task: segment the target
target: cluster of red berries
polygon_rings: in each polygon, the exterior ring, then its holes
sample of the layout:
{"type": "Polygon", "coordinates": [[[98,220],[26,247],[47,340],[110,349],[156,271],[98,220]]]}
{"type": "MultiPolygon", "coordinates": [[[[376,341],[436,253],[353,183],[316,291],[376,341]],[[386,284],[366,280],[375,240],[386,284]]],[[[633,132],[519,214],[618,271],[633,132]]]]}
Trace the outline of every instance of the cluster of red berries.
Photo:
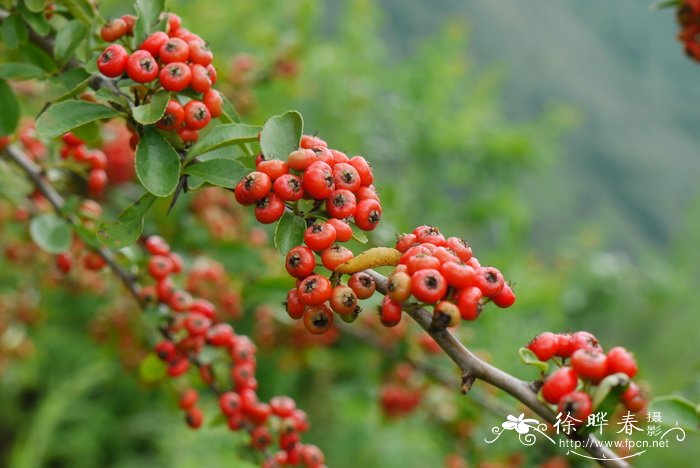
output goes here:
{"type": "MultiPolygon", "coordinates": [[[[571,334],[559,334],[544,332],[534,338],[527,346],[537,357],[541,361],[545,362],[555,358],[561,358],[562,366],[545,378],[541,391],[541,396],[547,402],[557,406],[561,414],[569,414],[574,418],[585,423],[588,416],[594,410],[590,393],[591,389],[599,384],[605,377],[622,372],[631,379],[637,374],[638,368],[633,355],[623,347],[614,347],[605,353],[594,335],[584,330],[571,334]]],[[[637,384],[631,381],[621,397],[621,401],[630,412],[641,412],[646,406],[646,401],[637,384]]]]}
{"type": "Polygon", "coordinates": [[[380,401],[381,407],[385,415],[390,418],[395,418],[409,414],[419,405],[423,398],[424,390],[421,386],[416,384],[415,380],[416,374],[413,367],[407,363],[399,363],[388,376],[389,380],[383,384],[380,390],[380,401]]]}
{"type": "Polygon", "coordinates": [[[455,326],[462,320],[475,320],[480,314],[486,302],[490,301],[502,308],[510,307],[516,300],[512,289],[498,269],[490,266],[482,266],[472,252],[470,245],[465,241],[456,237],[445,238],[438,228],[433,226],[424,225],[415,228],[412,233],[401,234],[397,239],[396,248],[402,255],[394,272],[388,276],[387,294],[382,303],[380,318],[383,324],[390,326],[396,325],[401,319],[402,304],[412,296],[420,303],[433,305],[433,326],[442,328],[455,326]]]}
{"type": "Polygon", "coordinates": [[[345,220],[352,218],[357,226],[364,231],[371,231],[379,224],[382,212],[380,201],[373,184],[374,177],[369,163],[361,156],[349,157],[340,151],[329,149],[327,143],[318,137],[303,135],[299,149],[289,154],[286,162],[278,159],[267,159],[262,153],[258,156],[255,170],[244,177],[235,188],[236,201],[244,205],[255,205],[255,217],[260,223],[267,224],[277,221],[283,214],[287,206],[291,207],[302,198],[316,201],[310,213],[306,213],[307,219],[322,217],[329,221],[315,225],[311,238],[316,240],[316,246],[324,246],[315,250],[324,250],[336,242],[344,242],[352,238],[352,230],[345,220]]]}
{"type": "Polygon", "coordinates": [[[108,165],[108,159],[104,152],[98,149],[88,149],[84,142],[72,133],[68,132],[61,137],[64,144],[59,153],[63,159],[71,159],[82,164],[86,164],[89,168],[89,172],[87,180],[88,193],[93,197],[97,197],[101,196],[108,182],[108,178],[106,170],[108,165]]]}
{"type": "Polygon", "coordinates": [[[679,41],[683,44],[687,55],[696,61],[700,61],[700,0],[683,0],[678,7],[677,12],[677,21],[681,29],[678,35],[679,41]]]}
{"type": "MultiPolygon", "coordinates": [[[[149,90],[147,96],[161,88],[172,93],[178,93],[189,89],[200,96],[200,99],[188,99],[184,106],[177,95],[168,102],[164,115],[157,125],[160,129],[176,131],[185,144],[195,142],[198,138],[198,131],[207,126],[211,119],[221,115],[223,102],[221,94],[212,88],[217,78],[216,70],[212,63],[213,55],[202,38],[182,27],[180,18],[171,12],[168,16],[168,32],[157,31],[148,36],[138,48],[130,53],[125,46],[118,44],[110,44],[97,59],[98,70],[104,75],[111,78],[119,78],[125,74],[134,82],[145,84],[158,80],[158,87],[149,90]]],[[[101,30],[101,38],[108,42],[113,42],[133,33],[133,16],[127,15],[108,22],[101,30]]]]}
{"type": "MultiPolygon", "coordinates": [[[[247,430],[250,434],[252,447],[265,453],[273,442],[272,427],[278,428],[278,445],[280,450],[268,459],[265,466],[294,465],[302,464],[310,468],[320,468],[323,464],[323,454],[316,446],[301,444],[300,434],[308,430],[309,424],[305,413],[296,407],[294,400],[286,396],[273,397],[268,403],[260,401],[257,394],[258,383],[256,377],[256,347],[248,337],[236,334],[230,324],[217,321],[216,307],[209,301],[194,297],[186,291],[176,289],[170,275],[181,272],[183,268],[182,260],[161,237],[151,236],[145,240],[144,246],[150,255],[147,268],[150,276],[156,281],[156,286],[144,286],[141,291],[144,302],[158,301],[168,306],[173,313],[164,332],[165,338],[155,345],[155,352],[166,363],[168,375],[175,377],[185,374],[192,364],[197,365],[201,380],[206,384],[218,388],[211,366],[200,362],[197,358],[206,345],[222,351],[230,358],[232,364],[230,374],[231,390],[219,392],[219,407],[231,430],[247,430]]],[[[190,427],[198,428],[203,424],[204,414],[197,405],[199,397],[197,390],[189,389],[181,395],[179,404],[185,413],[185,420],[190,427]]]]}

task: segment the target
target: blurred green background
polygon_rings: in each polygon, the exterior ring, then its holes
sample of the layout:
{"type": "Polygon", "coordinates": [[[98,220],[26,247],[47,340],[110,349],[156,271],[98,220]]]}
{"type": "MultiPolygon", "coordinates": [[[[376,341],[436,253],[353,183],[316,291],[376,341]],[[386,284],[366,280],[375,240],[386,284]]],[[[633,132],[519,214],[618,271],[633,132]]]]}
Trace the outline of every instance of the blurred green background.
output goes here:
{"type": "MultiPolygon", "coordinates": [[[[183,17],[183,25],[210,41],[223,88],[239,106],[246,122],[261,123],[270,115],[294,108],[304,115],[307,134],[316,132],[333,147],[371,159],[385,208],[384,222],[373,236],[378,243],[392,242],[394,234],[427,223],[470,240],[482,263],[497,265],[516,285],[519,303],[507,311],[490,310],[475,323],[461,326],[468,346],[486,353],[494,364],[524,379],[535,379],[536,372],[519,364],[516,351],[538,332],[588,330],[596,334],[606,348],[620,344],[634,351],[640,364],[640,379],[653,396],[674,393],[700,403],[700,307],[694,300],[695,285],[700,279],[698,174],[700,170],[700,106],[700,67],[683,57],[671,11],[651,13],[645,0],[532,0],[472,1],[364,0],[221,2],[168,1],[169,8],[183,17]],[[242,79],[234,69],[234,55],[252,55],[259,78],[242,79]]],[[[32,358],[10,365],[0,376],[0,465],[24,466],[246,466],[236,457],[236,439],[220,426],[192,433],[181,422],[171,390],[139,384],[137,375],[121,368],[110,351],[95,345],[86,334],[86,324],[101,304],[99,297],[51,292],[39,299],[46,321],[30,331],[36,350],[32,358]]],[[[502,419],[482,411],[466,397],[435,391],[432,404],[397,422],[384,419],[377,403],[378,385],[388,364],[376,353],[344,338],[334,347],[293,352],[278,348],[261,353],[261,395],[290,392],[310,414],[313,428],[305,440],[318,444],[327,454],[329,466],[416,467],[441,466],[447,453],[458,451],[475,466],[488,462],[514,465],[513,454],[520,451],[524,466],[534,466],[561,452],[523,448],[514,440],[488,445],[481,442],[502,419]],[[454,429],[435,407],[474,422],[471,440],[454,441],[454,429]]],[[[185,215],[158,220],[177,246],[213,253],[232,273],[253,284],[275,284],[263,273],[247,267],[251,260],[239,243],[213,242],[185,215]]],[[[700,455],[696,434],[666,450],[651,450],[636,461],[636,466],[685,466],[700,455]]],[[[279,303],[284,285],[243,290],[247,314],[261,303],[279,303]]],[[[103,1],[106,17],[129,12],[127,2],[103,1]]],[[[15,290],[17,277],[2,268],[0,291],[15,290]]],[[[249,317],[239,326],[245,330],[253,320],[249,317]]],[[[488,397],[480,383],[474,392],[488,397]]]]}

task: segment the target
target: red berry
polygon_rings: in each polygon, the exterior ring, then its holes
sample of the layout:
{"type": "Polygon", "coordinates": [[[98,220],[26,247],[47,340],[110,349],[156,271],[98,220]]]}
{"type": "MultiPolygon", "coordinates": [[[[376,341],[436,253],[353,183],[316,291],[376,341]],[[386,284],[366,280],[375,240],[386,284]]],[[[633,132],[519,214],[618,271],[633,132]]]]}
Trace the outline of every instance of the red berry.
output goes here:
{"type": "Polygon", "coordinates": [[[285,201],[296,201],[302,198],[304,194],[302,189],[301,180],[297,176],[290,174],[283,174],[274,181],[273,190],[278,197],[285,201]]]}
{"type": "Polygon", "coordinates": [[[393,301],[397,303],[401,303],[407,300],[411,296],[412,282],[412,278],[407,272],[395,271],[387,277],[387,296],[393,301]]]}
{"type": "Polygon", "coordinates": [[[580,331],[571,335],[569,341],[569,348],[568,352],[570,357],[573,353],[580,349],[601,349],[598,341],[596,337],[592,334],[588,332],[584,331],[580,331]]]}
{"type": "Polygon", "coordinates": [[[304,233],[304,241],[306,245],[313,250],[320,251],[327,249],[336,241],[336,233],[333,225],[326,223],[315,223],[308,227],[304,233]]]}
{"type": "Polygon", "coordinates": [[[381,219],[382,211],[381,204],[376,200],[370,199],[366,199],[357,203],[357,205],[354,217],[355,224],[361,229],[365,231],[370,231],[376,228],[381,219]]]}
{"type": "Polygon", "coordinates": [[[221,116],[223,112],[223,99],[218,90],[211,89],[205,93],[203,97],[203,101],[206,106],[209,110],[212,118],[217,118],[221,116]]]}
{"type": "Polygon", "coordinates": [[[192,73],[189,66],[182,62],[173,62],[168,64],[160,70],[159,79],[161,84],[166,91],[180,92],[189,86],[192,79],[192,73]]]}
{"type": "Polygon", "coordinates": [[[266,196],[256,201],[255,216],[257,221],[263,224],[270,224],[275,222],[281,218],[285,210],[285,203],[277,197],[274,193],[268,193],[266,196]]]}
{"type": "Polygon", "coordinates": [[[302,181],[302,185],[305,192],[312,198],[316,200],[325,200],[330,196],[335,188],[334,180],[331,171],[329,167],[324,167],[320,168],[312,167],[305,172],[302,181]]]}
{"type": "Polygon", "coordinates": [[[540,361],[547,361],[556,355],[558,344],[558,335],[550,332],[543,332],[531,340],[527,347],[529,349],[535,354],[540,361]]]}
{"type": "Polygon", "coordinates": [[[117,18],[107,22],[101,29],[100,34],[103,40],[107,42],[112,42],[118,39],[127,34],[128,30],[128,26],[126,22],[121,18],[117,18]]]}
{"type": "Polygon", "coordinates": [[[287,396],[276,396],[271,399],[269,403],[272,413],[276,416],[282,418],[286,418],[291,416],[296,408],[296,405],[293,399],[287,396]]]}
{"type": "Polygon", "coordinates": [[[372,170],[368,162],[361,156],[355,156],[349,160],[349,164],[354,167],[358,174],[360,178],[362,186],[370,186],[373,182],[373,177],[372,170]]]}
{"type": "Polygon", "coordinates": [[[154,279],[159,280],[164,278],[169,275],[172,271],[173,267],[173,262],[169,257],[161,255],[154,255],[149,259],[148,266],[149,273],[154,279]]]}
{"type": "Polygon", "coordinates": [[[345,189],[354,192],[360,188],[361,184],[360,177],[356,169],[352,165],[342,162],[334,165],[332,169],[336,189],[345,189]]]}
{"type": "Polygon", "coordinates": [[[59,270],[65,274],[69,273],[71,269],[73,260],[70,252],[62,252],[57,255],[56,260],[56,265],[59,270]]]}
{"type": "Polygon", "coordinates": [[[408,273],[412,275],[418,271],[426,269],[440,269],[441,265],[439,260],[430,254],[424,253],[419,253],[409,257],[405,263],[408,273]]]}
{"type": "Polygon", "coordinates": [[[420,243],[429,243],[438,246],[443,246],[447,243],[444,237],[440,232],[438,228],[434,226],[424,225],[425,226],[420,226],[414,229],[413,233],[416,237],[416,240],[420,243]]]}
{"type": "Polygon", "coordinates": [[[354,292],[349,286],[340,285],[333,288],[330,299],[330,306],[335,312],[341,315],[349,315],[353,313],[357,306],[357,297],[354,292]]]}
{"type": "Polygon", "coordinates": [[[165,341],[158,342],[154,348],[155,353],[157,354],[160,359],[167,362],[170,361],[176,357],[177,351],[175,344],[170,341],[165,340],[165,341]]]}
{"type": "Polygon", "coordinates": [[[573,391],[562,396],[558,403],[558,410],[564,415],[570,415],[570,417],[580,421],[575,423],[576,426],[586,423],[588,417],[592,411],[592,402],[590,397],[587,393],[580,391],[573,391]]]}
{"type": "Polygon", "coordinates": [[[311,274],[315,267],[315,257],[313,252],[309,247],[303,246],[294,246],[287,254],[285,262],[285,268],[290,275],[297,278],[304,278],[311,274]]]}
{"type": "Polygon", "coordinates": [[[126,71],[129,77],[135,82],[142,83],[150,82],[158,77],[159,69],[158,65],[153,57],[150,53],[144,50],[136,50],[129,58],[126,65],[126,71]]]}
{"type": "Polygon", "coordinates": [[[331,218],[326,222],[335,228],[336,232],[336,242],[345,242],[349,241],[352,237],[352,229],[349,224],[345,221],[335,218],[331,218]]]}
{"type": "Polygon", "coordinates": [[[482,290],[484,296],[492,297],[498,294],[502,289],[505,283],[502,275],[499,270],[493,267],[484,267],[477,271],[474,283],[475,286],[482,290]]]}
{"type": "Polygon", "coordinates": [[[194,64],[190,65],[192,76],[191,84],[190,85],[192,89],[199,93],[207,93],[211,89],[212,85],[212,81],[209,75],[207,68],[199,64],[194,64]]]}
{"type": "Polygon", "coordinates": [[[184,106],[185,116],[185,123],[188,128],[192,130],[198,130],[203,128],[211,121],[211,115],[207,107],[201,101],[195,100],[191,100],[184,106]]]}
{"type": "Polygon", "coordinates": [[[481,313],[483,307],[480,300],[483,298],[483,292],[475,286],[460,290],[456,295],[455,300],[459,308],[462,319],[467,320],[476,320],[481,313]]]}
{"type": "Polygon", "coordinates": [[[453,327],[459,323],[461,319],[461,314],[459,308],[455,303],[448,301],[441,301],[435,305],[433,313],[433,319],[432,324],[438,328],[453,327]]]}
{"type": "Polygon", "coordinates": [[[499,307],[503,308],[507,308],[511,306],[515,303],[516,297],[513,290],[509,284],[504,284],[502,290],[496,295],[491,297],[493,303],[499,307]]]}
{"type": "Polygon", "coordinates": [[[569,367],[562,367],[554,372],[545,380],[541,390],[543,398],[549,403],[553,404],[557,404],[562,397],[566,394],[574,391],[578,384],[578,379],[574,370],[569,367]]]}
{"type": "Polygon", "coordinates": [[[466,288],[472,286],[477,272],[471,267],[463,263],[457,263],[449,260],[440,266],[440,270],[448,284],[449,285],[458,289],[466,288]]]}
{"type": "Polygon", "coordinates": [[[139,49],[148,51],[154,58],[158,58],[161,47],[167,42],[169,38],[167,34],[161,31],[157,31],[147,37],[140,46],[139,49]]]}
{"type": "Polygon", "coordinates": [[[439,271],[435,269],[424,269],[413,274],[411,278],[411,292],[419,301],[427,303],[434,303],[443,298],[447,290],[447,283],[439,271]]]}
{"type": "Polygon", "coordinates": [[[267,174],[258,171],[254,171],[245,176],[243,180],[242,193],[246,195],[249,198],[256,200],[263,198],[270,192],[272,186],[272,182],[267,174]]]}
{"type": "Polygon", "coordinates": [[[99,72],[108,77],[113,78],[121,76],[126,70],[129,59],[129,55],[125,48],[118,44],[112,44],[106,48],[98,58],[97,61],[99,72]]]}
{"type": "Polygon", "coordinates": [[[616,373],[624,373],[632,379],[637,373],[638,369],[636,361],[631,353],[622,347],[615,347],[610,349],[607,355],[607,369],[608,375],[616,373]]]}
{"type": "Polygon", "coordinates": [[[241,412],[242,408],[241,397],[237,393],[229,391],[221,394],[219,398],[219,406],[223,414],[227,416],[233,416],[241,412]]]}
{"type": "Polygon", "coordinates": [[[189,57],[190,61],[201,65],[206,67],[208,65],[212,63],[213,58],[213,54],[204,41],[188,41],[189,51],[189,57]]]}
{"type": "Polygon", "coordinates": [[[184,410],[187,410],[194,407],[198,400],[198,394],[196,390],[190,388],[185,391],[180,397],[179,402],[179,407],[184,410]]]}
{"type": "Polygon", "coordinates": [[[172,37],[162,44],[159,50],[159,58],[163,63],[180,62],[187,62],[189,55],[189,46],[183,39],[172,37]]]}
{"type": "Polygon", "coordinates": [[[178,101],[171,99],[167,104],[165,112],[163,116],[157,124],[158,128],[166,130],[175,130],[179,128],[184,121],[185,115],[184,109],[178,101]]]}
{"type": "Polygon", "coordinates": [[[459,257],[462,262],[468,262],[472,257],[472,250],[470,246],[467,242],[462,239],[455,237],[450,237],[446,239],[445,246],[450,249],[459,257]]]}
{"type": "Polygon", "coordinates": [[[105,259],[100,255],[96,252],[90,252],[86,253],[88,254],[84,257],[84,265],[86,269],[94,271],[98,271],[105,267],[107,263],[105,259]]]}
{"type": "Polygon", "coordinates": [[[598,382],[604,378],[607,374],[607,357],[603,352],[596,349],[579,349],[571,355],[571,366],[581,378],[590,380],[594,382],[598,382]]]}
{"type": "Polygon", "coordinates": [[[354,195],[351,191],[344,189],[335,189],[326,201],[326,209],[329,215],[333,217],[333,218],[342,219],[350,217],[354,215],[356,208],[356,199],[354,195]]]}
{"type": "Polygon", "coordinates": [[[323,276],[317,275],[311,275],[302,280],[297,289],[299,299],[303,304],[311,306],[319,305],[326,301],[330,298],[332,288],[329,280],[323,276]]]}
{"type": "Polygon", "coordinates": [[[136,17],[134,15],[126,14],[128,15],[124,15],[120,18],[127,24],[127,33],[128,35],[132,35],[133,31],[136,21],[136,17]]]}
{"type": "Polygon", "coordinates": [[[304,313],[303,320],[305,328],[312,334],[320,335],[328,331],[333,322],[333,312],[326,304],[319,304],[313,306],[307,307],[304,313]]]}
{"type": "Polygon", "coordinates": [[[88,190],[90,194],[94,197],[100,196],[103,192],[107,184],[108,179],[107,174],[104,170],[98,169],[94,169],[90,171],[87,182],[88,186],[88,190]]]}
{"type": "Polygon", "coordinates": [[[192,408],[187,411],[186,416],[186,422],[188,426],[194,429],[198,428],[202,425],[203,419],[203,412],[198,408],[192,408]]]}
{"type": "Polygon", "coordinates": [[[399,252],[403,253],[411,247],[417,242],[415,234],[402,234],[397,238],[396,247],[395,247],[399,252]]]}
{"type": "Polygon", "coordinates": [[[367,273],[363,272],[353,273],[348,281],[348,285],[355,293],[358,299],[366,299],[370,297],[374,294],[376,288],[376,284],[373,278],[367,273]]]}
{"type": "Polygon", "coordinates": [[[353,258],[353,253],[346,247],[335,244],[321,252],[321,260],[324,267],[333,272],[337,267],[353,258]]]}
{"type": "Polygon", "coordinates": [[[155,236],[149,236],[145,241],[145,246],[148,251],[151,255],[166,255],[170,253],[170,247],[165,239],[159,236],[153,235],[155,236]]]}
{"type": "Polygon", "coordinates": [[[317,159],[314,152],[311,150],[303,149],[299,149],[289,154],[287,162],[290,168],[299,171],[304,171],[317,159]]]}
{"type": "Polygon", "coordinates": [[[171,13],[166,13],[168,20],[168,32],[171,34],[175,33],[177,30],[181,29],[181,19],[177,14],[171,13]]]}
{"type": "Polygon", "coordinates": [[[184,143],[193,143],[197,141],[199,135],[197,130],[193,130],[186,127],[182,127],[176,130],[178,135],[184,143]]]}
{"type": "Polygon", "coordinates": [[[380,310],[380,320],[382,324],[387,327],[392,327],[398,325],[401,319],[402,311],[401,304],[397,303],[393,301],[387,296],[383,299],[380,310]]]}
{"type": "Polygon", "coordinates": [[[303,317],[306,307],[306,305],[299,300],[297,288],[295,288],[288,291],[287,298],[285,304],[287,312],[290,317],[295,320],[303,317]]]}

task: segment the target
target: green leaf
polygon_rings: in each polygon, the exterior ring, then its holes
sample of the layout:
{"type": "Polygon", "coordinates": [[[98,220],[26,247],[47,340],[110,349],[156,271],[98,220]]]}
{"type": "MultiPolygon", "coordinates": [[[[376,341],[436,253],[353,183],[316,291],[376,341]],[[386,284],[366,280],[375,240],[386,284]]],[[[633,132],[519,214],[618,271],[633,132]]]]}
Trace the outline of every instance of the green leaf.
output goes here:
{"type": "Polygon", "coordinates": [[[28,31],[26,26],[20,15],[16,11],[5,19],[2,24],[2,39],[8,49],[15,49],[28,41],[28,31]]]}
{"type": "Polygon", "coordinates": [[[364,244],[368,242],[368,238],[363,230],[356,226],[354,222],[349,222],[350,227],[351,226],[353,238],[357,241],[364,244]]]}
{"type": "Polygon", "coordinates": [[[101,136],[100,131],[100,125],[96,122],[90,122],[90,123],[77,127],[72,130],[72,133],[77,137],[86,143],[90,144],[90,146],[99,146],[98,142],[101,136]]]}
{"type": "Polygon", "coordinates": [[[148,125],[145,129],[136,151],[136,173],[143,186],[150,192],[159,197],[164,197],[173,193],[178,184],[180,169],[180,160],[178,154],[154,127],[148,125]]]}
{"type": "Polygon", "coordinates": [[[87,25],[91,24],[93,19],[95,18],[95,11],[89,0],[63,0],[63,4],[67,7],[69,12],[74,18],[78,19],[87,25]]]}
{"type": "Polygon", "coordinates": [[[519,355],[523,363],[527,365],[531,365],[537,367],[543,374],[547,372],[549,368],[549,364],[546,362],[540,361],[534,353],[530,349],[523,347],[519,348],[519,355]]]}
{"type": "Polygon", "coordinates": [[[91,77],[89,73],[82,68],[74,68],[51,78],[48,82],[49,84],[47,100],[54,101],[62,100],[66,98],[74,95],[83,90],[88,84],[91,77]]]}
{"type": "Polygon", "coordinates": [[[222,104],[222,114],[219,118],[222,122],[227,123],[238,123],[241,121],[240,117],[231,101],[221,92],[222,104]]]}
{"type": "Polygon", "coordinates": [[[55,38],[54,51],[54,56],[56,60],[63,63],[68,61],[77,47],[87,36],[89,31],[86,25],[76,19],[68,22],[65,26],[58,30],[55,38]]]}
{"type": "Polygon", "coordinates": [[[103,223],[98,227],[97,236],[100,241],[111,248],[121,248],[132,244],[137,241],[143,231],[144,221],[144,217],[157,198],[150,193],[145,193],[138,200],[123,211],[118,217],[116,221],[103,223]]]}
{"type": "Polygon", "coordinates": [[[17,126],[19,120],[20,112],[19,103],[14,93],[5,80],[0,80],[0,135],[7,135],[13,133],[17,126]]]}
{"type": "Polygon", "coordinates": [[[214,150],[221,147],[248,142],[256,141],[261,128],[257,126],[242,124],[225,124],[214,128],[201,140],[196,143],[188,152],[188,159],[193,158],[197,156],[214,150]]]}
{"type": "Polygon", "coordinates": [[[45,77],[46,73],[42,68],[28,63],[4,63],[0,65],[0,78],[4,79],[25,80],[45,77]]]}
{"type": "Polygon", "coordinates": [[[156,383],[161,381],[167,377],[167,369],[165,363],[153,352],[151,352],[143,359],[139,365],[139,375],[142,381],[149,383],[156,383]]]}
{"type": "Polygon", "coordinates": [[[163,116],[170,98],[168,91],[160,91],[153,95],[150,102],[133,108],[133,116],[136,121],[144,125],[157,123],[163,116]]]}
{"type": "Polygon", "coordinates": [[[33,64],[38,66],[48,72],[53,72],[58,68],[52,57],[43,50],[32,43],[26,43],[22,49],[22,53],[25,59],[33,64]]]}
{"type": "Polygon", "coordinates": [[[16,204],[22,203],[29,194],[34,190],[34,186],[26,179],[9,165],[0,159],[0,196],[9,200],[16,204]]]}
{"type": "MultiPolygon", "coordinates": [[[[21,15],[27,24],[38,34],[42,36],[50,34],[51,28],[43,12],[43,7],[41,10],[37,11],[32,10],[29,6],[30,3],[34,3],[30,0],[28,0],[19,4],[19,8],[21,15]]],[[[45,3],[45,0],[38,0],[42,3],[45,3]]]]}
{"type": "Polygon", "coordinates": [[[158,24],[160,15],[164,8],[164,0],[136,0],[135,6],[136,12],[138,16],[134,31],[136,44],[140,44],[149,34],[155,31],[158,24]]]}
{"type": "Polygon", "coordinates": [[[65,251],[69,249],[71,244],[71,232],[70,225],[64,219],[52,214],[44,214],[33,218],[30,224],[30,234],[34,242],[41,248],[47,252],[57,254],[65,251]]]}
{"type": "Polygon", "coordinates": [[[96,120],[113,118],[120,114],[111,108],[106,106],[80,100],[67,100],[52,105],[37,119],[36,124],[37,132],[43,137],[48,139],[57,137],[75,128],[96,120]]]}
{"type": "Polygon", "coordinates": [[[289,212],[285,212],[277,224],[274,235],[274,242],[275,246],[282,255],[286,255],[293,247],[302,244],[304,232],[306,229],[306,224],[303,219],[289,212]]]}
{"type": "Polygon", "coordinates": [[[85,244],[86,245],[96,250],[102,247],[95,234],[95,232],[87,228],[81,224],[77,224],[72,227],[76,233],[85,244]]]}
{"type": "Polygon", "coordinates": [[[616,373],[606,377],[599,383],[593,396],[593,407],[597,409],[602,407],[606,407],[608,403],[612,402],[613,406],[608,411],[611,415],[616,404],[620,401],[620,397],[630,382],[630,377],[623,373],[616,373]]]}
{"type": "Polygon", "coordinates": [[[280,159],[285,160],[290,153],[298,149],[303,130],[303,120],[301,114],[295,111],[289,111],[279,116],[274,116],[267,120],[263,127],[261,135],[260,144],[263,155],[268,159],[280,159]]]}
{"type": "Polygon", "coordinates": [[[189,175],[193,175],[213,185],[229,188],[235,188],[236,184],[250,171],[241,164],[241,163],[235,160],[227,159],[211,159],[188,166],[184,172],[189,175]]]}
{"type": "Polygon", "coordinates": [[[655,398],[651,401],[649,412],[661,412],[662,421],[661,424],[665,426],[675,426],[676,424],[684,430],[694,432],[700,432],[700,410],[693,402],[678,396],[668,395],[655,398]]]}
{"type": "Polygon", "coordinates": [[[36,13],[43,13],[44,10],[47,4],[47,0],[24,0],[23,2],[26,6],[29,11],[36,13]]]}

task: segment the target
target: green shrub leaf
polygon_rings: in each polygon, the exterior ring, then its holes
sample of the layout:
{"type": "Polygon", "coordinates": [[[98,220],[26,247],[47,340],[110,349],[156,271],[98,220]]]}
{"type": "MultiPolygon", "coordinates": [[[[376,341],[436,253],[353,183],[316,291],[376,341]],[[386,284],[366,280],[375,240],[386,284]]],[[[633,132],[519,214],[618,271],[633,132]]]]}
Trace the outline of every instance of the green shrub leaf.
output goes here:
{"type": "Polygon", "coordinates": [[[33,218],[30,224],[30,234],[34,242],[41,248],[47,252],[57,254],[65,251],[69,249],[71,244],[71,231],[70,226],[67,221],[62,218],[52,214],[44,214],[33,218]]]}
{"type": "Polygon", "coordinates": [[[151,193],[159,197],[164,197],[173,193],[178,184],[180,169],[180,159],[177,153],[173,148],[153,126],[147,126],[144,131],[136,151],[136,173],[143,186],[151,193]]]}
{"type": "Polygon", "coordinates": [[[75,128],[96,120],[113,118],[119,115],[118,112],[111,108],[103,105],[79,100],[67,100],[55,104],[49,107],[36,121],[36,128],[39,134],[45,138],[55,138],[75,128]]]}
{"type": "Polygon", "coordinates": [[[235,188],[236,184],[250,171],[241,164],[241,163],[235,160],[227,159],[211,159],[194,164],[186,168],[185,173],[189,175],[193,175],[213,185],[229,188],[235,188]]]}
{"type": "Polygon", "coordinates": [[[289,111],[281,115],[274,116],[267,120],[263,127],[260,142],[262,153],[268,159],[281,159],[286,160],[289,153],[298,149],[303,130],[303,120],[301,115],[296,111],[289,111]]]}
{"type": "Polygon", "coordinates": [[[139,199],[124,210],[118,217],[116,221],[104,223],[100,225],[97,232],[97,236],[100,241],[109,247],[114,248],[121,248],[132,244],[137,241],[143,231],[144,221],[144,217],[157,198],[151,193],[144,193],[139,199]]]}

